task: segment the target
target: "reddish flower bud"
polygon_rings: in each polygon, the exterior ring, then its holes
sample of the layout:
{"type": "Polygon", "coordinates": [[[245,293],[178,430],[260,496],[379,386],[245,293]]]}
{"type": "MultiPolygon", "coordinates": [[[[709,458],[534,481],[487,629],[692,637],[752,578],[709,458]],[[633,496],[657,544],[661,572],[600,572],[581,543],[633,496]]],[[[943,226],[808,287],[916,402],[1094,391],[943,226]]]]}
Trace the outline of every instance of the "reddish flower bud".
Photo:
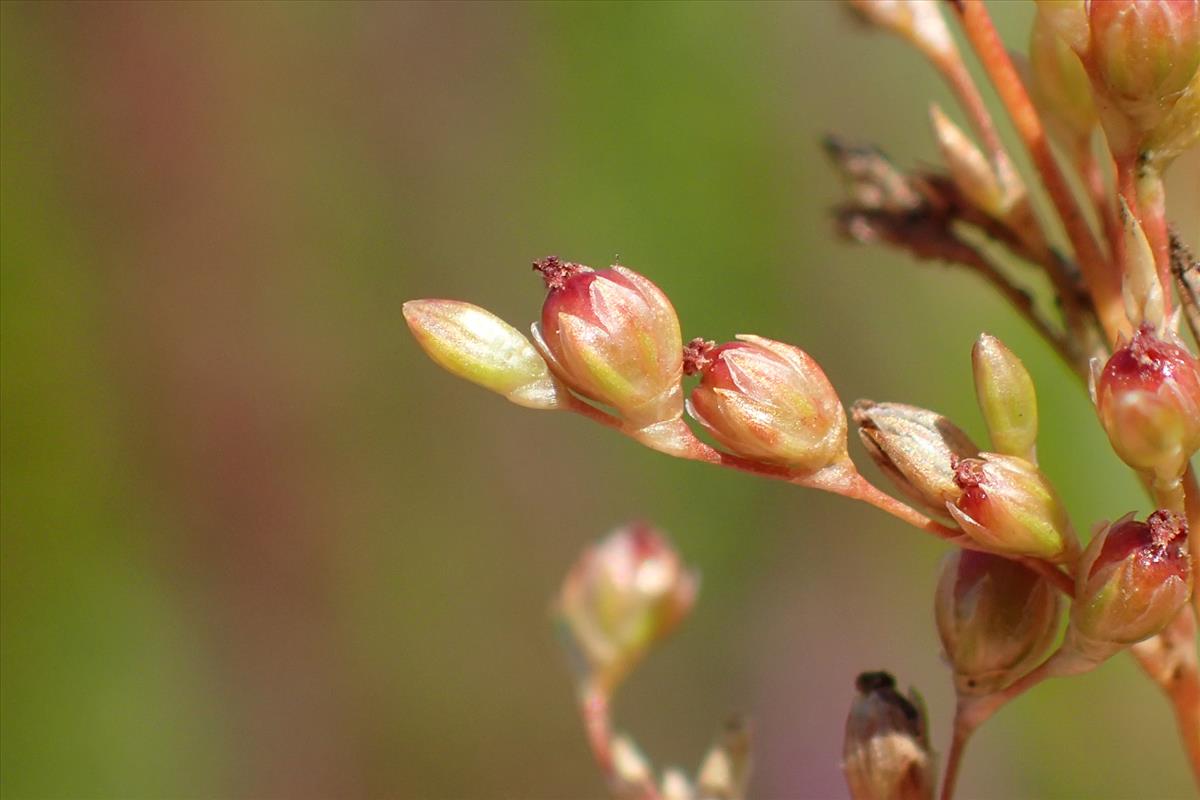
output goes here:
{"type": "Polygon", "coordinates": [[[1100,420],[1117,454],[1131,467],[1151,473],[1164,484],[1173,484],[1185,469],[1189,458],[1200,448],[1200,363],[1177,340],[1160,338],[1149,325],[1142,325],[1130,340],[1116,351],[1102,369],[1093,361],[1092,390],[1100,420]]]}
{"type": "Polygon", "coordinates": [[[895,679],[885,671],[859,674],[855,684],[858,690],[846,722],[842,768],[853,800],[930,800],[936,781],[923,702],[913,690],[905,697],[895,690],[895,679]]]}
{"type": "Polygon", "coordinates": [[[1187,548],[1187,524],[1183,517],[1167,510],[1153,512],[1145,523],[1135,521],[1130,515],[1105,528],[1090,543],[1079,564],[1076,597],[1071,612],[1073,634],[1095,642],[1129,644],[1148,638],[1163,629],[1188,600],[1194,580],[1187,548]]]}
{"type": "Polygon", "coordinates": [[[949,512],[965,533],[980,546],[997,553],[1030,556],[1057,562],[1070,562],[1078,553],[1078,545],[1065,510],[1054,488],[1036,466],[1018,457],[984,452],[978,459],[962,459],[956,465],[955,482],[963,490],[955,504],[947,504],[949,512]]]}
{"type": "Polygon", "coordinates": [[[599,271],[551,257],[536,262],[534,267],[542,273],[550,291],[542,308],[541,325],[534,325],[533,338],[554,373],[579,394],[617,409],[628,421],[640,427],[679,418],[682,412],[681,365],[682,342],[678,318],[669,300],[660,289],[644,277],[620,265],[599,271]]]}
{"type": "Polygon", "coordinates": [[[813,471],[845,459],[847,426],[844,410],[836,392],[815,360],[798,348],[756,336],[740,335],[737,341],[710,350],[706,343],[693,343],[688,356],[688,371],[702,374],[700,385],[693,391],[687,405],[691,415],[731,452],[744,457],[813,471]]]}
{"type": "Polygon", "coordinates": [[[954,670],[956,687],[960,695],[985,695],[1001,690],[1035,666],[1056,636],[1060,607],[1058,594],[1048,582],[1019,562],[1000,556],[976,551],[958,550],[944,560],[935,598],[935,617],[945,656],[954,670]]]}
{"type": "Polygon", "coordinates": [[[946,504],[957,499],[962,490],[954,482],[955,466],[960,459],[977,456],[981,452],[968,435],[947,418],[931,410],[897,403],[876,403],[867,399],[854,402],[852,410],[853,419],[859,426],[860,438],[869,455],[901,491],[933,512],[943,515],[947,513],[946,504]]]}
{"type": "Polygon", "coordinates": [[[668,635],[690,611],[698,591],[698,575],[685,567],[676,551],[662,535],[644,523],[636,523],[616,530],[584,552],[565,579],[555,609],[580,677],[594,680],[610,690],[653,644],[668,635]]]}

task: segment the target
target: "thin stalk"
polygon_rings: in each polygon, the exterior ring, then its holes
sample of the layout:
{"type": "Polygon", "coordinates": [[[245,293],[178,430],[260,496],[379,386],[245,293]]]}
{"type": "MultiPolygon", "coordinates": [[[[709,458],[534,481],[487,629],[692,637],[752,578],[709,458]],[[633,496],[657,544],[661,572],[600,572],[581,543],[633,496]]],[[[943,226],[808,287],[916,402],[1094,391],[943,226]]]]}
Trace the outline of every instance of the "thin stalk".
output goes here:
{"type": "Polygon", "coordinates": [[[1110,254],[1114,261],[1122,240],[1122,234],[1115,208],[1110,200],[1101,163],[1089,139],[1083,139],[1076,147],[1074,156],[1075,164],[1098,219],[1110,254]]]}
{"type": "Polygon", "coordinates": [[[1135,192],[1137,200],[1137,213],[1153,253],[1160,282],[1163,288],[1164,312],[1169,315],[1172,307],[1173,283],[1170,255],[1170,239],[1166,217],[1165,198],[1165,188],[1160,173],[1145,167],[1135,179],[1135,192]]]}
{"type": "Polygon", "coordinates": [[[991,19],[981,0],[963,0],[955,3],[966,34],[1009,114],[1042,179],[1043,184],[1061,220],[1074,249],[1099,319],[1111,343],[1115,342],[1118,335],[1128,330],[1119,283],[1094,238],[1083,213],[1069,187],[1052,152],[1042,123],[991,19]]]}
{"type": "Polygon", "coordinates": [[[960,722],[963,714],[964,700],[960,695],[956,707],[951,744],[946,760],[940,795],[941,800],[952,800],[956,787],[966,746],[974,730],[968,729],[960,722]]]}

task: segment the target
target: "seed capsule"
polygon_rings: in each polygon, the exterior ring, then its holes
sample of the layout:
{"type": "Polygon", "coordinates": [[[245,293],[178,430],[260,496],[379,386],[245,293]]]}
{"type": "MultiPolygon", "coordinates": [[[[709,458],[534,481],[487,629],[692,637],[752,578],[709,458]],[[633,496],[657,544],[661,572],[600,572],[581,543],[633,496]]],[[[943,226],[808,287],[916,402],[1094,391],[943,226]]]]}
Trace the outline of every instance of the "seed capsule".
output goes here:
{"type": "Polygon", "coordinates": [[[980,450],[963,431],[947,418],[933,411],[898,403],[877,403],[867,400],[858,400],[852,408],[853,419],[859,427],[859,435],[868,454],[901,491],[935,513],[947,515],[946,503],[956,501],[962,490],[954,482],[955,466],[960,459],[977,456],[980,450]]]}
{"type": "Polygon", "coordinates": [[[944,653],[955,673],[956,687],[960,695],[984,695],[999,691],[1027,672],[1039,662],[1056,635],[1060,606],[1057,592],[1048,582],[1022,564],[1004,557],[978,551],[958,550],[945,558],[935,597],[935,618],[944,653]]]}
{"type": "Polygon", "coordinates": [[[739,456],[813,471],[846,459],[846,415],[836,392],[815,360],[798,348],[761,337],[742,335],[736,341],[714,348],[700,340],[689,345],[688,372],[701,374],[701,380],[688,401],[688,410],[720,443],[739,456]]]}
{"type": "Polygon", "coordinates": [[[886,672],[862,673],[856,680],[857,693],[846,722],[842,768],[853,800],[931,800],[936,780],[930,751],[923,703],[914,691],[907,698],[896,691],[894,678],[886,672]]]}
{"type": "Polygon", "coordinates": [[[1092,540],[1080,561],[1077,582],[1076,599],[1071,610],[1071,624],[1074,633],[1092,641],[1131,644],[1155,635],[1170,622],[1188,600],[1193,584],[1192,568],[1187,548],[1188,525],[1182,516],[1162,509],[1150,515],[1145,523],[1136,521],[1130,515],[1105,528],[1092,540]]]}
{"type": "Polygon", "coordinates": [[[1101,370],[1094,360],[1092,378],[1093,396],[1100,420],[1116,453],[1132,468],[1150,473],[1162,484],[1173,484],[1183,472],[1189,459],[1200,447],[1200,362],[1173,338],[1161,339],[1150,325],[1142,325],[1130,341],[1116,351],[1101,370]]]}
{"type": "Polygon", "coordinates": [[[619,265],[599,271],[551,257],[535,262],[534,267],[543,274],[549,293],[543,306],[540,326],[534,326],[534,340],[553,372],[571,388],[590,399],[611,406],[638,428],[679,418],[682,412],[681,361],[682,342],[678,318],[668,298],[657,286],[639,274],[619,265]]]}
{"type": "Polygon", "coordinates": [[[1078,555],[1078,545],[1065,510],[1054,488],[1036,466],[1018,457],[983,452],[978,459],[963,459],[956,464],[955,482],[963,490],[957,501],[947,506],[950,513],[966,534],[978,544],[996,553],[1037,557],[1058,563],[1071,561],[1078,555]]]}

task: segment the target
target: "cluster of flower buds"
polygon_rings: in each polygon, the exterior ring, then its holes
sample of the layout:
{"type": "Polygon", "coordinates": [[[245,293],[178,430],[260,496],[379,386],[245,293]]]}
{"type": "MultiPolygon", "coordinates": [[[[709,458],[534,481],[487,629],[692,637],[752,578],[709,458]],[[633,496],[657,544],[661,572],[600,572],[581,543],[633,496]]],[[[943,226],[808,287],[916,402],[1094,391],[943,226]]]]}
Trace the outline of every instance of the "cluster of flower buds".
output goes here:
{"type": "Polygon", "coordinates": [[[645,654],[650,646],[670,634],[692,608],[698,589],[698,574],[684,566],[677,552],[662,535],[644,523],[634,523],[618,529],[585,551],[566,576],[556,603],[555,614],[581,682],[597,684],[610,691],[645,654]]]}
{"type": "Polygon", "coordinates": [[[1077,54],[1090,79],[1099,115],[1111,148],[1120,158],[1145,151],[1151,140],[1164,150],[1174,149],[1173,139],[1194,136],[1195,120],[1171,114],[1179,100],[1197,89],[1197,76],[1200,65],[1200,3],[1193,0],[1039,0],[1040,24],[1054,31],[1077,54]]]}
{"type": "Polygon", "coordinates": [[[1001,690],[1036,666],[1056,636],[1060,609],[1059,594],[1048,582],[1032,570],[1011,559],[983,552],[958,550],[945,558],[935,596],[935,618],[944,653],[955,674],[955,685],[960,696],[986,695],[1001,690]]]}
{"type": "Polygon", "coordinates": [[[1160,485],[1169,486],[1177,482],[1192,455],[1200,448],[1200,362],[1168,331],[1159,336],[1150,325],[1142,325],[1129,341],[1123,343],[1102,368],[1093,361],[1092,391],[1099,418],[1117,455],[1130,466],[1151,475],[1160,485]]]}
{"type": "Polygon", "coordinates": [[[1151,513],[1146,522],[1136,522],[1131,514],[1099,531],[1080,559],[1077,577],[1076,597],[1071,609],[1069,638],[1077,649],[1103,654],[1106,647],[1114,650],[1145,639],[1161,631],[1186,604],[1193,586],[1193,576],[1187,544],[1187,523],[1182,516],[1166,510],[1151,513]]]}
{"type": "Polygon", "coordinates": [[[868,672],[858,676],[855,683],[857,691],[846,722],[842,768],[853,800],[931,800],[936,783],[936,772],[930,748],[924,705],[920,697],[912,689],[907,697],[896,691],[894,678],[886,672],[868,672]]]}
{"type": "Polygon", "coordinates": [[[726,448],[739,456],[810,472],[847,460],[846,447],[847,425],[844,410],[836,392],[815,360],[798,348],[758,336],[740,335],[736,341],[718,346],[700,339],[691,341],[685,354],[685,372],[701,376],[687,403],[688,412],[726,448]]]}

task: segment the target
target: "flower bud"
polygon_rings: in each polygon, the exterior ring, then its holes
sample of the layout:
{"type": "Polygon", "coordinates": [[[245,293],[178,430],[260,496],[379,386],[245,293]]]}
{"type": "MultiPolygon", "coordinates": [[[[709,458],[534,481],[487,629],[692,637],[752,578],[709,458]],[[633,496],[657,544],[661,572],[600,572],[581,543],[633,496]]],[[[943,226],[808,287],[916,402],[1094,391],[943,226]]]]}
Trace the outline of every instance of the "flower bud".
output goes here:
{"type": "Polygon", "coordinates": [[[1187,546],[1187,524],[1183,517],[1170,511],[1160,510],[1150,515],[1145,523],[1136,521],[1129,515],[1108,526],[1094,537],[1081,559],[1077,577],[1076,598],[1071,611],[1071,623],[1074,634],[1093,641],[1129,644],[1148,638],[1163,629],[1186,603],[1192,589],[1193,577],[1187,546]]]}
{"type": "Polygon", "coordinates": [[[843,407],[835,391],[816,361],[799,348],[756,336],[740,335],[736,341],[713,348],[712,343],[694,339],[686,356],[688,374],[700,373],[701,380],[688,401],[689,413],[728,449],[739,456],[812,471],[846,459],[847,424],[843,407]]]}
{"type": "Polygon", "coordinates": [[[1090,80],[1077,54],[1055,29],[1047,14],[1039,9],[1032,30],[1029,48],[1031,89],[1032,96],[1049,131],[1070,153],[1087,145],[1098,121],[1090,80]]]}
{"type": "Polygon", "coordinates": [[[1143,136],[1156,128],[1188,85],[1200,64],[1200,4],[1195,0],[1106,0],[1089,2],[1087,7],[1090,41],[1086,57],[1092,66],[1092,75],[1102,108],[1112,112],[1118,121],[1104,118],[1106,130],[1115,153],[1128,153],[1137,148],[1143,136]]]}
{"type": "Polygon", "coordinates": [[[520,332],[486,310],[468,303],[450,300],[413,300],[403,304],[402,313],[418,343],[434,362],[453,374],[500,394],[516,404],[538,409],[553,409],[559,406],[559,390],[549,373],[545,362],[529,342],[520,332]]]}
{"type": "Polygon", "coordinates": [[[859,400],[853,405],[852,414],[864,447],[875,462],[902,492],[936,513],[946,515],[946,503],[956,501],[961,491],[954,481],[955,465],[960,459],[977,456],[980,450],[965,433],[944,416],[922,408],[896,403],[877,403],[867,400],[859,400]]]}
{"type": "Polygon", "coordinates": [[[933,759],[930,751],[923,703],[913,690],[907,698],[896,691],[894,678],[886,672],[860,674],[856,681],[857,693],[846,722],[842,767],[853,800],[931,800],[936,780],[933,759]]]}
{"type": "Polygon", "coordinates": [[[684,566],[675,550],[664,537],[644,523],[635,523],[616,530],[584,552],[567,575],[556,604],[556,614],[580,677],[597,681],[610,691],[653,643],[666,637],[690,611],[698,591],[698,575],[684,566]]]}
{"type": "Polygon", "coordinates": [[[549,293],[543,306],[540,326],[534,325],[534,340],[553,372],[572,389],[591,399],[615,408],[630,422],[640,427],[679,418],[682,412],[681,365],[681,332],[676,314],[666,295],[646,278],[620,265],[599,271],[550,257],[534,263],[534,268],[543,274],[549,293]]]}
{"type": "Polygon", "coordinates": [[[972,348],[972,366],[977,399],[986,423],[993,448],[998,452],[1034,461],[1038,424],[1036,393],[1032,379],[1020,359],[997,338],[984,332],[972,348]]]}
{"type": "Polygon", "coordinates": [[[936,139],[954,184],[971,203],[986,213],[998,219],[1004,219],[1009,208],[1009,200],[998,176],[984,155],[965,133],[946,116],[936,104],[932,104],[930,113],[936,139]]]}
{"type": "Polygon", "coordinates": [[[996,553],[1037,557],[1054,562],[1071,562],[1078,553],[1078,545],[1063,505],[1052,485],[1035,465],[1019,457],[983,452],[979,458],[963,459],[956,464],[955,481],[962,491],[957,501],[947,505],[948,511],[965,533],[981,547],[996,553]]]}
{"type": "Polygon", "coordinates": [[[1142,325],[1131,339],[1117,350],[1101,370],[1096,359],[1092,365],[1092,392],[1100,420],[1115,451],[1122,460],[1135,469],[1151,473],[1161,482],[1171,484],[1182,474],[1190,457],[1200,446],[1200,363],[1168,332],[1161,339],[1149,325],[1142,325]]]}
{"type": "Polygon", "coordinates": [[[1018,562],[1001,556],[976,551],[958,550],[945,558],[935,597],[935,614],[938,631],[946,658],[954,670],[956,687],[959,695],[986,695],[1001,690],[1035,666],[1055,638],[1059,613],[1059,598],[1054,588],[1036,573],[1018,562]]]}
{"type": "Polygon", "coordinates": [[[1038,16],[1042,19],[1042,23],[1060,37],[1069,46],[1082,56],[1087,51],[1090,35],[1085,0],[1036,0],[1038,16]]]}
{"type": "Polygon", "coordinates": [[[850,0],[851,6],[865,22],[893,32],[912,44],[935,61],[952,56],[956,53],[955,45],[942,16],[937,0],[850,0]]]}
{"type": "Polygon", "coordinates": [[[698,796],[706,800],[740,800],[745,797],[750,774],[750,732],[744,720],[735,719],[730,722],[718,743],[712,747],[704,759],[697,774],[696,786],[699,791],[698,796]]]}

